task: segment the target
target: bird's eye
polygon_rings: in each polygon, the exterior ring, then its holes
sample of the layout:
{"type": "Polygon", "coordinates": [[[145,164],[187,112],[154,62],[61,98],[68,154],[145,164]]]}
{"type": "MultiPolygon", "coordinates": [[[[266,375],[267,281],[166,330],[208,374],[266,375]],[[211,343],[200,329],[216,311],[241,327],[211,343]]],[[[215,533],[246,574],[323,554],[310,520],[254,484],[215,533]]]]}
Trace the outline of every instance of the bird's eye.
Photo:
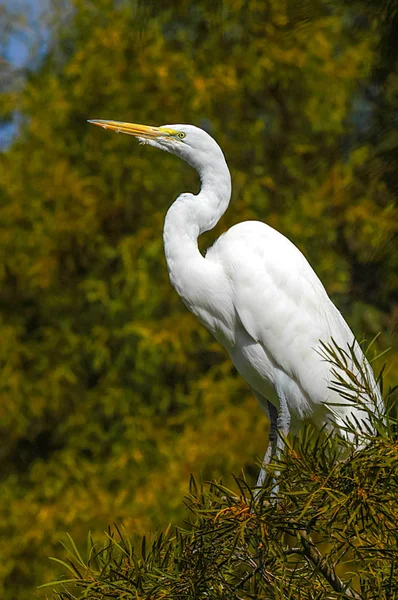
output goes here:
{"type": "Polygon", "coordinates": [[[180,132],[177,134],[180,139],[181,139],[185,138],[186,134],[184,132],[180,132]]]}

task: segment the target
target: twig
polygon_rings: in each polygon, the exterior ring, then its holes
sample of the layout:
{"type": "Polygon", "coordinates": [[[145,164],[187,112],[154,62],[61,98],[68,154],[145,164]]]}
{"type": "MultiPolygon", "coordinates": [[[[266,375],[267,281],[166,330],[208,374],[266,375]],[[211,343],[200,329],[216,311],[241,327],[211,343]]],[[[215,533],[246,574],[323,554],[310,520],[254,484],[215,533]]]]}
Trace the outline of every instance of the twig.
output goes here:
{"type": "Polygon", "coordinates": [[[291,548],[288,548],[284,550],[284,554],[287,556],[294,555],[292,554],[297,554],[302,555],[303,553],[303,549],[300,547],[295,547],[291,548]]]}
{"type": "Polygon", "coordinates": [[[356,600],[363,600],[361,596],[355,591],[348,587],[336,574],[333,568],[328,563],[324,556],[320,552],[306,531],[300,530],[299,532],[303,549],[303,553],[306,558],[311,561],[313,565],[317,568],[331,586],[333,590],[340,593],[344,593],[348,596],[353,598],[356,600]]]}

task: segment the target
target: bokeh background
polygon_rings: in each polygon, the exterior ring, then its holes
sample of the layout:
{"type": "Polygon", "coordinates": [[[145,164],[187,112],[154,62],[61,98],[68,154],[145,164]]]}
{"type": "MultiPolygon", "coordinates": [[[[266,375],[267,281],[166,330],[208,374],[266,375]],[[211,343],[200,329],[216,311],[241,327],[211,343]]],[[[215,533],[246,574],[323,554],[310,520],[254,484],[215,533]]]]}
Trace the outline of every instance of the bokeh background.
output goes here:
{"type": "MultiPolygon", "coordinates": [[[[63,555],[59,543],[68,532],[82,545],[90,529],[98,538],[109,523],[121,521],[130,533],[143,534],[185,518],[183,500],[191,473],[202,479],[223,477],[225,484],[232,484],[231,472],[253,480],[266,443],[267,422],[242,379],[236,373],[223,350],[190,314],[169,285],[162,246],[162,223],[168,206],[181,191],[198,191],[198,175],[177,158],[137,144],[133,138],[112,134],[86,124],[87,118],[105,118],[151,124],[192,123],[207,129],[223,147],[234,178],[231,207],[216,229],[201,240],[203,248],[228,227],[244,219],[261,219],[285,234],[303,251],[359,338],[370,340],[381,331],[370,356],[396,345],[397,307],[396,199],[398,192],[398,15],[394,1],[340,0],[172,0],[13,0],[0,3],[0,273],[1,281],[0,360],[0,597],[5,599],[45,597],[35,586],[55,577],[59,571],[46,557],[63,555]]],[[[393,349],[387,355],[386,385],[396,382],[398,368],[393,349]]]]}

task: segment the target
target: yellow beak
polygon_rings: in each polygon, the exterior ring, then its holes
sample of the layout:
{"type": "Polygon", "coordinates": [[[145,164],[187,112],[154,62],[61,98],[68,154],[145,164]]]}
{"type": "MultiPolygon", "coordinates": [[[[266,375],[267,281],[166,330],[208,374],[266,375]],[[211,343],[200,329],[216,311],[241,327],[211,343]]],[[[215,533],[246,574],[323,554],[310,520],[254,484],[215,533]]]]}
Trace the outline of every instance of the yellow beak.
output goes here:
{"type": "Polygon", "coordinates": [[[96,120],[87,121],[90,123],[113,131],[147,139],[155,139],[161,136],[164,136],[170,133],[166,130],[157,127],[149,126],[124,122],[109,120],[96,120]]]}

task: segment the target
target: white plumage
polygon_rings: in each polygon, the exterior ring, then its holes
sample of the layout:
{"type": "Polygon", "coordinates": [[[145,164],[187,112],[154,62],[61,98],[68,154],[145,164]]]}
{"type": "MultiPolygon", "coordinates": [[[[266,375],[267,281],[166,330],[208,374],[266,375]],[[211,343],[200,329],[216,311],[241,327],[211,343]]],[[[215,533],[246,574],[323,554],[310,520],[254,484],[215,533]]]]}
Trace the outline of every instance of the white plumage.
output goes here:
{"type": "MultiPolygon", "coordinates": [[[[349,403],[329,410],[327,403],[344,403],[337,393],[330,390],[331,366],[319,356],[320,342],[329,343],[332,337],[341,348],[353,344],[354,336],[341,314],[330,300],[321,282],[301,252],[284,236],[264,223],[251,220],[234,226],[220,237],[204,256],[199,251],[197,241],[200,234],[213,228],[228,207],[231,193],[230,173],[220,147],[205,131],[190,125],[167,125],[159,128],[112,121],[97,121],[93,124],[136,136],[142,142],[180,156],[198,171],[201,181],[201,192],[197,195],[183,193],[171,206],[166,216],[164,228],[164,247],[171,282],[187,306],[227,350],[238,371],[247,382],[271,419],[271,441],[265,460],[269,459],[276,446],[276,428],[288,433],[291,417],[293,431],[297,429],[303,421],[309,419],[319,426],[333,421],[339,427],[347,417],[368,422],[368,413],[349,403]]],[[[366,360],[357,344],[356,354],[359,360],[367,366],[366,360]]],[[[261,472],[258,483],[264,480],[261,472]]]]}

